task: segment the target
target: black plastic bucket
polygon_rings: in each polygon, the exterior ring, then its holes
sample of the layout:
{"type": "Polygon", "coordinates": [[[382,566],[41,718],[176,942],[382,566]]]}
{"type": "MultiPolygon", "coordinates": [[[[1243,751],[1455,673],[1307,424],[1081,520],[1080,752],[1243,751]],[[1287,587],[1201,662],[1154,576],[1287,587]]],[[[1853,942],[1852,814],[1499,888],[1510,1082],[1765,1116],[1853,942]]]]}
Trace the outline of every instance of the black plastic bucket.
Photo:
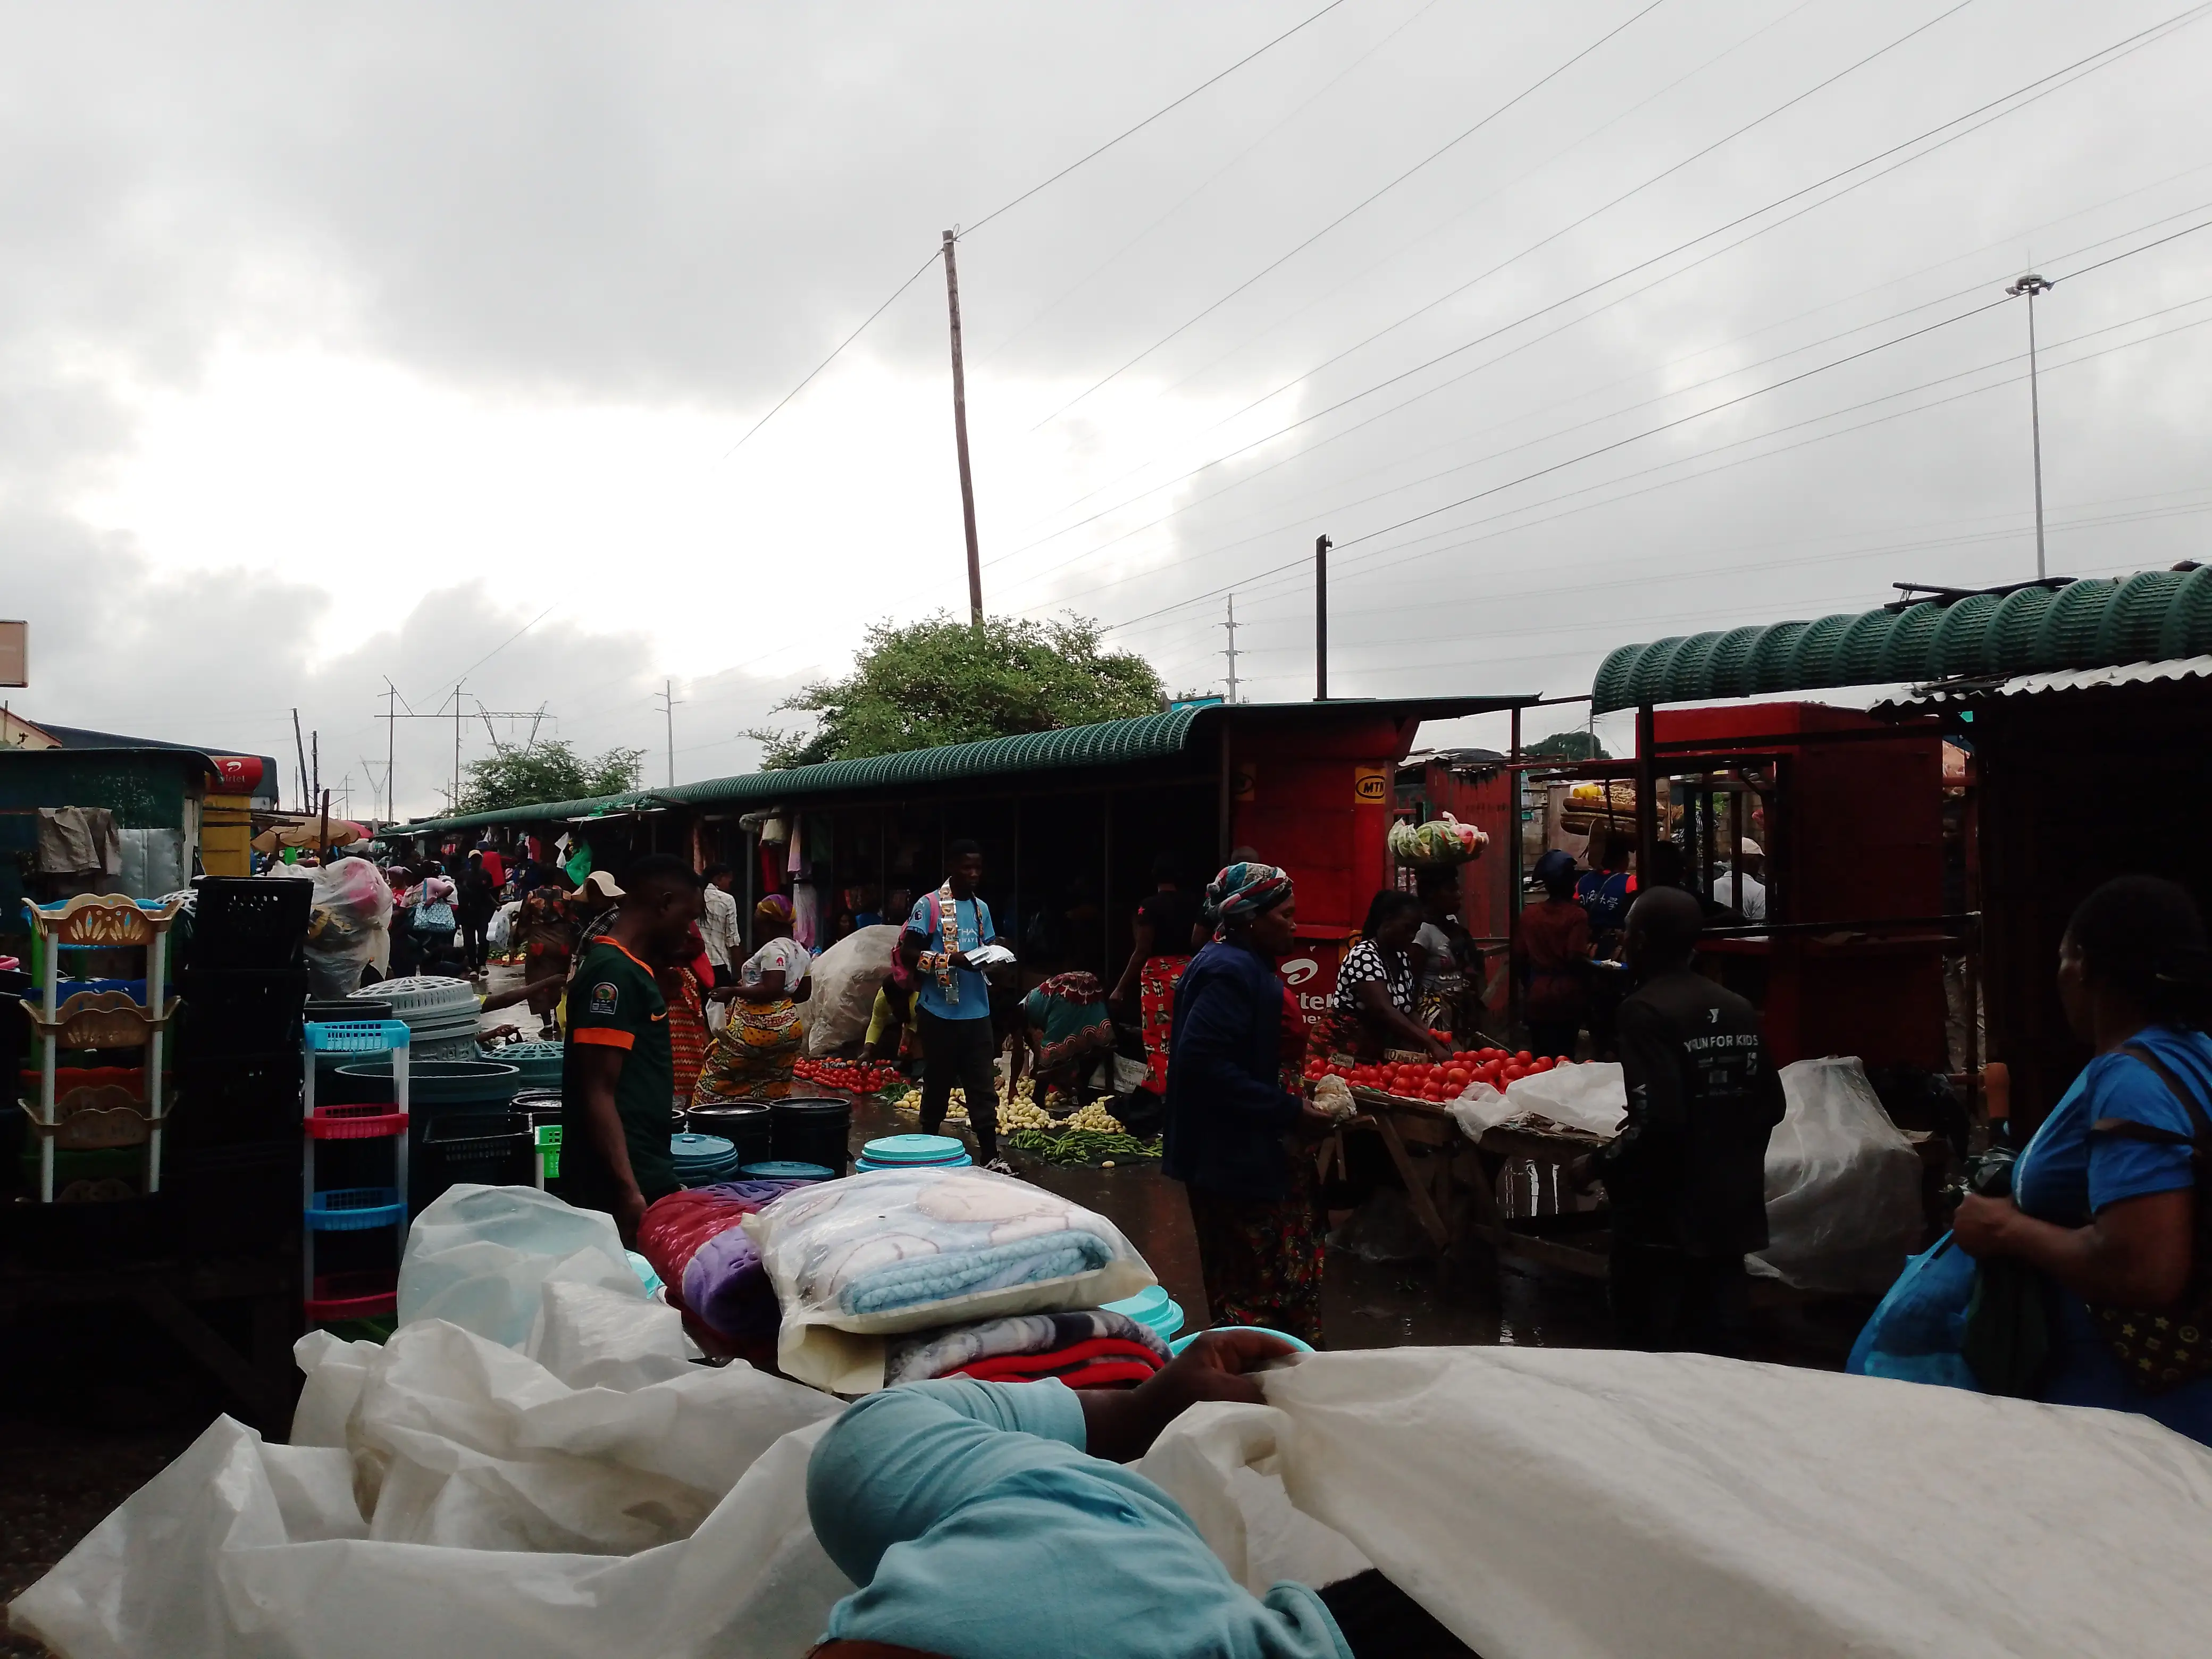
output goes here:
{"type": "Polygon", "coordinates": [[[726,1138],[734,1145],[739,1164],[767,1162],[774,1156],[775,1132],[770,1104],[764,1103],[726,1103],[693,1108],[687,1115],[685,1127],[690,1132],[726,1138]]]}
{"type": "Polygon", "coordinates": [[[771,1145],[774,1161],[808,1163],[828,1167],[839,1177],[849,1173],[852,1107],[848,1098],[808,1097],[770,1102],[772,1127],[771,1145]]]}

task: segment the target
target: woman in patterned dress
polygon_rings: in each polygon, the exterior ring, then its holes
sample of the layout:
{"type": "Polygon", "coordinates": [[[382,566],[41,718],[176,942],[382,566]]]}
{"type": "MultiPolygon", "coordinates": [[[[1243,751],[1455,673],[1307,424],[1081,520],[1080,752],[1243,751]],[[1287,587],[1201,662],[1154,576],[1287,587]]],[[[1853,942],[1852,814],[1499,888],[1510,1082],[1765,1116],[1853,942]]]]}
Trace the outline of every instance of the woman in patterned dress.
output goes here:
{"type": "Polygon", "coordinates": [[[794,908],[787,896],[772,893],[755,908],[756,937],[763,942],[739,970],[736,982],[715,994],[732,1001],[729,1018],[708,1052],[694,1094],[695,1105],[781,1099],[789,1097],[795,1065],[804,1041],[804,1025],[797,1005],[811,996],[811,957],[791,936],[794,908]]]}
{"type": "Polygon", "coordinates": [[[1424,920],[1421,905],[1413,894],[1389,888],[1374,896],[1361,937],[1344,955],[1328,1011],[1312,1024],[1311,1054],[1322,1059],[1346,1054],[1359,1061],[1376,1061],[1389,1049],[1414,1052],[1440,1061],[1449,1057],[1450,1048],[1413,1018],[1418,988],[1409,951],[1424,920]]]}

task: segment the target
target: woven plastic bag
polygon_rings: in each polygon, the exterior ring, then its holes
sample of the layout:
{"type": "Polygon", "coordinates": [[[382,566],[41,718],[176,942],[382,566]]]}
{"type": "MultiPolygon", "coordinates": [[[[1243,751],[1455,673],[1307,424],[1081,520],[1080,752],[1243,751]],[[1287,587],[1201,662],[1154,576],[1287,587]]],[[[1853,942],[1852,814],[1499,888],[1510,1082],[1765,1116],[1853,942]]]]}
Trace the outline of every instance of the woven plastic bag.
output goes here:
{"type": "Polygon", "coordinates": [[[743,1222],[775,1285],[781,1311],[776,1364],[788,1376],[842,1394],[860,1394],[882,1387],[884,1335],[1006,1315],[1094,1307],[1127,1297],[1157,1282],[1155,1273],[1108,1218],[1025,1182],[972,1168],[878,1171],[817,1184],[785,1196],[743,1222]]]}
{"type": "Polygon", "coordinates": [[[889,972],[901,929],[892,925],[860,929],[828,948],[810,966],[813,993],[805,1006],[806,1054],[818,1057],[860,1042],[865,1036],[878,989],[889,972]]]}

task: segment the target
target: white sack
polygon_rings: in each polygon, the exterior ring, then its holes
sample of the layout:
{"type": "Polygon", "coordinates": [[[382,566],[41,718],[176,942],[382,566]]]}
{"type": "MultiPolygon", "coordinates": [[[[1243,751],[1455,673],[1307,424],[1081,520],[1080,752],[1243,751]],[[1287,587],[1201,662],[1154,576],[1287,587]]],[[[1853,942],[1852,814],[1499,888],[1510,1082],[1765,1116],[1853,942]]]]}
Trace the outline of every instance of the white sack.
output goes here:
{"type": "Polygon", "coordinates": [[[805,1054],[817,1057],[864,1039],[876,995],[890,969],[901,927],[887,925],[859,929],[815,957],[809,971],[814,988],[805,1006],[805,1054]]]}
{"type": "MultiPolygon", "coordinates": [[[[1752,1268],[1803,1289],[1877,1295],[1892,1283],[1922,1233],[1920,1160],[1881,1106],[1857,1059],[1830,1057],[1798,1061],[1781,1070],[1786,1117],[1771,1135],[1764,1168],[1770,1247],[1749,1260],[1752,1268]]],[[[1448,1109],[1472,1139],[1510,1118],[1531,1113],[1610,1139],[1626,1115],[1623,1071],[1617,1063],[1568,1064],[1517,1080],[1503,1091],[1486,1083],[1472,1083],[1448,1109]]]]}
{"type": "Polygon", "coordinates": [[[1780,1072],[1787,1103],[1785,1120],[1771,1133],[1765,1165],[1765,1202],[1770,1238],[1767,1249],[1749,1259],[1753,1270],[1771,1273],[1796,1287],[1834,1292],[1878,1294],[1887,1289],[1918,1244],[1924,1224],[1921,1199],[1923,1166],[1911,1145],[1883,1109],[1856,1057],[1831,1057],[1796,1062],[1780,1072]]]}

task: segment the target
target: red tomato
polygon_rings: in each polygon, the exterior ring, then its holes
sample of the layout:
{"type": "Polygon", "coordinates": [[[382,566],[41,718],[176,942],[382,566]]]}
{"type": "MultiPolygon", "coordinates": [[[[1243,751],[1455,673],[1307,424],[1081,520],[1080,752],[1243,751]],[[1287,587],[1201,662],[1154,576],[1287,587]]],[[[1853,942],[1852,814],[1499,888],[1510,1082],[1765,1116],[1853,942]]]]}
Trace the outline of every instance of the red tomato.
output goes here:
{"type": "Polygon", "coordinates": [[[1530,1052],[1524,1049],[1514,1054],[1513,1059],[1515,1063],[1524,1067],[1531,1064],[1534,1057],[1530,1052]]]}
{"type": "Polygon", "coordinates": [[[1455,1087],[1463,1087],[1469,1082],[1472,1075],[1469,1070],[1463,1066],[1454,1065],[1444,1073],[1443,1080],[1447,1085],[1455,1087]]]}

